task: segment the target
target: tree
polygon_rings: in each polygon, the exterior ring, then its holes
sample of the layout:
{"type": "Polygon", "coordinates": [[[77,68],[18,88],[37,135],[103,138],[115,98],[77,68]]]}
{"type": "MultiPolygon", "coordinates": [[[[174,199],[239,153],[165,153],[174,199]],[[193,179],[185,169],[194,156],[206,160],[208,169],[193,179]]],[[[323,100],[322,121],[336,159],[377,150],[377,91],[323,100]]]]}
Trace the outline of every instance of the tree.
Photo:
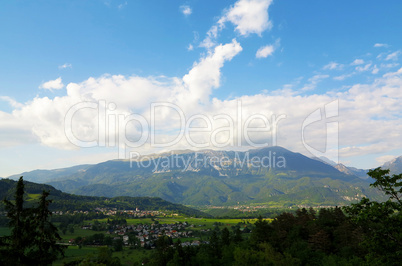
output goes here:
{"type": "Polygon", "coordinates": [[[365,232],[363,245],[367,250],[368,254],[367,258],[372,262],[380,264],[388,264],[390,265],[399,263],[402,256],[402,204],[401,200],[402,192],[402,174],[389,176],[389,170],[384,170],[380,168],[368,171],[368,175],[375,179],[375,182],[370,186],[378,188],[382,191],[389,197],[387,201],[383,202],[372,201],[368,198],[364,198],[358,203],[344,208],[351,218],[353,222],[365,232]]]}
{"type": "Polygon", "coordinates": [[[114,251],[122,251],[123,249],[123,240],[120,238],[113,240],[113,247],[114,251]]]}
{"type": "Polygon", "coordinates": [[[230,233],[227,227],[224,227],[221,233],[221,236],[222,244],[225,246],[230,244],[230,233]]]}
{"type": "Polygon", "coordinates": [[[238,243],[242,241],[243,239],[241,233],[242,235],[242,233],[239,227],[236,227],[235,231],[234,229],[234,239],[233,239],[235,243],[238,243]]]}
{"type": "Polygon", "coordinates": [[[161,265],[166,265],[168,261],[169,261],[173,258],[174,254],[174,250],[169,246],[173,244],[172,238],[171,238],[167,236],[160,236],[156,241],[156,251],[157,251],[156,255],[154,259],[156,260],[156,264],[161,265]]]}
{"type": "Polygon", "coordinates": [[[55,242],[61,239],[57,232],[57,229],[49,220],[51,213],[48,208],[51,201],[46,199],[50,193],[43,191],[40,198],[39,205],[34,208],[24,208],[24,184],[23,179],[21,176],[16,186],[15,199],[15,204],[8,200],[4,200],[5,206],[9,220],[9,227],[11,227],[11,235],[3,240],[5,248],[0,260],[8,265],[24,265],[28,264],[43,265],[47,265],[52,263],[56,259],[58,255],[64,255],[63,248],[55,242]]]}
{"type": "Polygon", "coordinates": [[[210,258],[212,258],[216,261],[220,259],[222,249],[221,242],[216,231],[217,230],[213,230],[209,240],[209,250],[210,258]]]}
{"type": "Polygon", "coordinates": [[[43,265],[47,265],[52,263],[52,261],[56,260],[59,255],[64,255],[64,246],[58,245],[57,241],[61,240],[61,238],[57,231],[57,229],[49,220],[52,213],[48,208],[49,204],[53,201],[47,199],[49,192],[43,191],[40,199],[38,207],[33,209],[33,216],[32,223],[34,231],[33,248],[29,253],[30,258],[33,258],[38,264],[43,265]]]}
{"type": "Polygon", "coordinates": [[[269,239],[272,229],[270,225],[267,220],[264,220],[261,215],[260,215],[254,225],[256,226],[252,232],[251,239],[252,244],[256,245],[260,243],[267,242],[269,239]]]}
{"type": "Polygon", "coordinates": [[[2,257],[6,263],[12,263],[23,264],[28,263],[29,260],[26,254],[27,247],[32,241],[32,234],[29,234],[29,228],[28,210],[24,208],[24,198],[23,200],[24,192],[24,187],[23,178],[22,175],[17,183],[15,194],[15,203],[5,199],[3,201],[5,205],[5,209],[7,212],[7,216],[9,219],[9,225],[12,229],[9,237],[4,238],[4,243],[6,247],[5,251],[2,257]]]}

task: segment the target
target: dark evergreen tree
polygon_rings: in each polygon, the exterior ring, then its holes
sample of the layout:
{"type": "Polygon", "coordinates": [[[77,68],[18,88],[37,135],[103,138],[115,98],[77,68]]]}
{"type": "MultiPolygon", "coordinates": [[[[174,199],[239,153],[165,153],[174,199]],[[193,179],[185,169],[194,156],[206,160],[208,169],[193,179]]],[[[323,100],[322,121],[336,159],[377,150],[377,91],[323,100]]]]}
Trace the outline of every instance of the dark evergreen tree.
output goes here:
{"type": "Polygon", "coordinates": [[[221,237],[222,245],[226,246],[230,244],[231,240],[230,235],[230,233],[227,227],[224,227],[221,233],[221,237]]]}
{"type": "Polygon", "coordinates": [[[33,249],[29,253],[30,258],[34,259],[39,265],[46,265],[51,264],[51,262],[57,259],[59,255],[64,255],[64,247],[56,243],[61,240],[61,238],[57,229],[50,221],[51,212],[48,208],[51,201],[47,199],[49,192],[43,191],[42,195],[41,195],[38,207],[33,209],[33,219],[31,220],[34,237],[33,242],[33,249]]]}
{"type": "Polygon", "coordinates": [[[25,264],[29,263],[29,259],[27,256],[26,252],[33,239],[33,234],[29,232],[30,227],[29,222],[28,214],[29,210],[24,208],[24,187],[23,178],[22,175],[17,183],[15,194],[15,204],[8,200],[3,200],[9,221],[9,227],[12,228],[10,236],[4,238],[5,249],[2,258],[6,264],[25,264]]]}
{"type": "Polygon", "coordinates": [[[61,239],[55,226],[49,220],[51,213],[47,206],[52,202],[47,199],[49,192],[43,192],[40,198],[38,207],[34,208],[24,208],[24,184],[23,179],[21,176],[16,186],[15,199],[15,204],[8,200],[4,200],[5,206],[9,220],[9,225],[11,228],[11,235],[4,238],[4,247],[1,259],[6,265],[26,265],[30,264],[41,265],[47,265],[52,263],[60,255],[64,255],[63,246],[57,244],[57,241],[61,239]]]}
{"type": "Polygon", "coordinates": [[[236,227],[234,231],[234,237],[233,239],[234,243],[238,243],[242,241],[243,240],[242,235],[242,233],[239,227],[236,227]]]}
{"type": "Polygon", "coordinates": [[[216,230],[213,230],[209,240],[209,253],[211,260],[212,258],[214,262],[216,262],[220,259],[221,255],[222,248],[220,239],[219,238],[216,230]]]}
{"type": "Polygon", "coordinates": [[[271,226],[270,225],[267,220],[265,220],[261,217],[263,216],[259,216],[256,222],[255,221],[255,226],[254,230],[252,230],[251,240],[252,244],[256,246],[260,243],[264,242],[268,242],[270,236],[272,232],[271,226]]]}

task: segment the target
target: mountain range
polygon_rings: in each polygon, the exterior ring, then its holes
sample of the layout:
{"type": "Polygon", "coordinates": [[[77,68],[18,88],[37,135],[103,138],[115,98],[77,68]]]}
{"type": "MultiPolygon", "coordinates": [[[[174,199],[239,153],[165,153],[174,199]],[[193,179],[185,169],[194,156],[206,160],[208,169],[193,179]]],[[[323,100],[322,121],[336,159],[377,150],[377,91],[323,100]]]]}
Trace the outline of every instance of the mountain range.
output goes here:
{"type": "MultiPolygon", "coordinates": [[[[63,169],[51,170],[37,170],[9,177],[15,179],[22,175],[24,179],[29,181],[48,184],[63,191],[80,195],[112,197],[121,196],[147,196],[158,197],[176,203],[195,206],[208,205],[235,205],[248,204],[257,205],[261,204],[274,207],[284,207],[300,205],[321,206],[345,205],[359,200],[365,196],[380,201],[383,195],[377,190],[369,187],[371,179],[366,175],[367,171],[335,164],[321,158],[309,158],[299,153],[295,153],[281,147],[269,147],[267,148],[250,150],[245,152],[204,150],[195,152],[187,150],[140,157],[136,161],[124,160],[112,160],[93,165],[81,165],[63,169]]],[[[389,165],[397,172],[401,163],[400,157],[389,165]]]]}

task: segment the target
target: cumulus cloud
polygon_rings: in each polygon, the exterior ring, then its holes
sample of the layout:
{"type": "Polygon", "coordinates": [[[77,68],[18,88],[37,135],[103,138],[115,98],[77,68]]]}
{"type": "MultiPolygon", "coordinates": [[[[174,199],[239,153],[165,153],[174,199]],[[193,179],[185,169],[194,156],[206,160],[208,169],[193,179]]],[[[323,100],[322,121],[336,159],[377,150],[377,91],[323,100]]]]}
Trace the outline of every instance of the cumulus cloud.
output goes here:
{"type": "MultiPolygon", "coordinates": [[[[358,156],[373,153],[386,152],[402,145],[402,108],[400,104],[402,100],[402,69],[394,72],[389,72],[371,82],[351,85],[345,89],[331,91],[321,94],[316,93],[302,94],[313,90],[330,75],[316,74],[299,87],[300,79],[292,84],[285,85],[283,90],[271,92],[267,90],[258,94],[245,94],[235,98],[221,99],[213,97],[213,90],[220,87],[222,82],[222,67],[242,51],[241,45],[234,38],[230,43],[220,44],[215,43],[218,35],[228,22],[233,24],[239,35],[260,34],[272,26],[268,16],[268,8],[272,2],[268,0],[240,0],[227,10],[214,26],[208,32],[203,46],[210,48],[190,69],[184,77],[104,75],[68,84],[64,95],[52,98],[38,96],[23,104],[18,103],[9,98],[0,98],[10,103],[15,109],[10,113],[0,112],[0,139],[6,139],[11,135],[16,136],[12,146],[28,140],[52,147],[63,149],[77,149],[66,136],[66,114],[76,106],[82,103],[92,103],[91,107],[82,108],[76,111],[70,125],[73,135],[78,139],[89,142],[99,140],[100,132],[107,132],[107,140],[111,147],[123,134],[134,141],[140,139],[145,131],[154,131],[156,142],[165,143],[180,132],[184,123],[196,115],[208,118],[211,122],[204,131],[195,133],[192,140],[184,137],[165,149],[195,148],[191,141],[206,143],[205,148],[235,149],[249,146],[243,131],[222,131],[212,134],[216,130],[233,126],[241,127],[255,114],[261,115],[269,120],[256,119],[250,122],[254,127],[263,126],[279,117],[278,128],[270,127],[266,133],[257,132],[251,135],[252,142],[283,146],[292,150],[307,154],[306,144],[324,151],[328,131],[326,118],[306,126],[305,133],[301,127],[308,117],[317,110],[321,110],[320,114],[325,114],[325,106],[329,103],[339,100],[339,116],[333,119],[339,122],[339,137],[340,153],[342,157],[358,156]],[[136,121],[120,125],[134,115],[139,116],[148,122],[145,128],[136,121]],[[101,104],[105,104],[102,116],[115,119],[112,124],[103,124],[99,122],[101,104]],[[151,108],[152,104],[162,102],[169,103],[170,107],[162,107],[155,110],[151,108]],[[216,140],[221,146],[214,144],[212,140],[216,140]],[[305,137],[305,144],[300,140],[305,137]]],[[[342,80],[355,74],[359,71],[379,72],[377,66],[371,67],[371,63],[366,63],[361,59],[356,59],[350,66],[331,62],[323,69],[341,69],[344,65],[357,71],[333,78],[342,80]]],[[[44,89],[62,89],[64,85],[60,76],[58,79],[46,82],[40,86],[44,89]]],[[[152,138],[148,138],[144,145],[133,149],[140,152],[154,152],[159,150],[151,145],[152,138]]],[[[276,48],[274,44],[263,52],[259,56],[266,57],[272,54],[276,48]]],[[[206,128],[199,119],[194,121],[194,125],[206,128]]]]}
{"type": "MultiPolygon", "coordinates": [[[[230,43],[220,45],[193,65],[192,69],[183,78],[175,77],[171,78],[165,77],[144,77],[134,76],[128,77],[121,75],[105,75],[95,78],[91,77],[79,83],[71,83],[66,86],[66,95],[51,99],[47,97],[37,97],[22,105],[18,105],[7,98],[1,98],[13,104],[16,109],[4,119],[18,122],[24,128],[28,127],[38,141],[47,146],[68,149],[77,148],[66,138],[65,125],[65,117],[74,106],[81,103],[94,103],[99,104],[100,101],[107,101],[106,104],[113,104],[114,108],[108,113],[127,116],[134,113],[149,117],[150,113],[149,107],[152,102],[169,102],[181,107],[182,111],[188,114],[202,110],[202,106],[210,104],[211,90],[220,86],[221,70],[225,62],[229,61],[243,49],[234,38],[230,43]]],[[[88,107],[74,113],[74,121],[72,131],[77,138],[84,141],[91,141],[97,138],[99,130],[105,130],[100,128],[97,111],[92,108],[88,107]]],[[[173,112],[164,110],[161,114],[163,127],[170,129],[177,122],[173,112]]],[[[130,137],[135,138],[141,135],[141,129],[136,125],[127,126],[127,133],[130,137]]],[[[46,88],[54,88],[61,83],[61,78],[46,84],[46,88]]],[[[157,138],[170,138],[160,133],[157,138]]]]}
{"type": "Polygon", "coordinates": [[[11,114],[4,112],[0,111],[0,148],[13,147],[20,145],[34,143],[38,141],[34,134],[32,132],[31,124],[27,124],[23,123],[19,120],[17,120],[15,115],[15,111],[11,114]]]}
{"type": "Polygon", "coordinates": [[[53,90],[58,90],[63,88],[64,87],[64,83],[63,85],[62,80],[60,76],[59,78],[42,83],[42,84],[38,87],[42,89],[53,90]]]}
{"type": "MultiPolygon", "coordinates": [[[[400,117],[402,96],[402,69],[387,73],[370,83],[356,84],[342,92],[334,91],[323,94],[313,94],[309,95],[270,93],[243,95],[234,99],[223,99],[211,98],[212,89],[220,86],[222,66],[241,51],[241,46],[234,40],[230,43],[217,46],[213,52],[200,59],[184,77],[146,77],[114,75],[108,75],[68,84],[65,96],[50,99],[46,97],[37,97],[17,108],[11,114],[0,112],[2,134],[12,134],[24,141],[27,134],[44,145],[65,149],[75,148],[65,136],[64,127],[66,113],[77,103],[86,102],[98,103],[105,99],[107,107],[112,103],[115,108],[106,108],[107,114],[116,117],[137,114],[149,121],[151,112],[150,107],[151,103],[168,102],[178,107],[184,115],[186,121],[194,115],[202,115],[212,120],[211,129],[192,135],[194,141],[206,143],[208,148],[218,148],[211,143],[211,131],[239,123],[239,111],[244,125],[245,121],[254,114],[260,114],[272,121],[272,117],[284,115],[275,131],[275,144],[272,137],[274,132],[272,127],[263,134],[259,132],[249,136],[254,143],[265,143],[279,145],[308,155],[305,146],[301,141],[301,126],[308,116],[318,109],[324,110],[325,105],[339,99],[339,116],[334,119],[339,122],[339,135],[340,155],[344,158],[369,154],[386,152],[402,145],[402,118],[400,117]]],[[[89,141],[98,139],[99,126],[99,110],[88,108],[76,111],[73,126],[73,133],[80,139],[89,141]]],[[[181,126],[181,118],[174,112],[162,108],[156,114],[156,139],[162,143],[172,137],[169,132],[177,133],[181,126]]],[[[320,150],[325,148],[327,129],[327,122],[324,117],[320,121],[310,124],[305,128],[304,135],[307,144],[320,150]]],[[[236,149],[239,138],[243,147],[248,145],[244,136],[235,131],[231,137],[230,132],[222,132],[213,136],[219,142],[227,145],[219,148],[236,149]],[[236,141],[226,141],[232,139],[236,141]]],[[[134,123],[124,128],[127,135],[135,140],[141,136],[141,127],[134,123]]],[[[166,149],[179,149],[193,147],[184,136],[176,143],[166,149]]],[[[329,76],[323,75],[316,75],[309,79],[310,88],[316,86],[319,82],[329,76]]],[[[153,151],[148,139],[147,144],[137,148],[138,152],[153,151]]],[[[264,126],[263,120],[252,121],[254,126],[264,126]]],[[[111,133],[111,139],[118,137],[111,133]]]]}
{"type": "Polygon", "coordinates": [[[272,23],[269,19],[268,14],[268,8],[272,2],[271,0],[239,0],[234,6],[230,8],[224,17],[222,17],[219,23],[223,23],[229,21],[235,25],[237,31],[242,35],[246,35],[254,33],[260,35],[264,31],[272,27],[272,23]]]}
{"type": "Polygon", "coordinates": [[[198,63],[195,64],[188,74],[183,77],[184,84],[188,87],[191,94],[190,98],[196,99],[200,101],[205,103],[208,99],[212,88],[217,88],[220,84],[220,69],[223,65],[225,61],[229,61],[237,54],[242,51],[242,47],[234,38],[231,43],[215,47],[214,53],[204,58],[198,63]]]}
{"type": "Polygon", "coordinates": [[[206,37],[200,45],[201,47],[210,48],[216,45],[215,41],[220,31],[224,28],[226,23],[229,22],[235,26],[235,30],[242,36],[247,36],[250,34],[256,34],[260,36],[266,30],[272,28],[272,22],[269,20],[268,9],[272,2],[272,0],[239,0],[223,14],[216,24],[212,26],[208,32],[206,37]]]}
{"type": "Polygon", "coordinates": [[[192,44],[189,44],[187,48],[188,51],[192,51],[194,48],[192,44]]]}
{"type": "Polygon", "coordinates": [[[181,7],[180,5],[180,11],[186,16],[188,16],[192,14],[192,10],[190,6],[186,5],[182,5],[181,7]]]}

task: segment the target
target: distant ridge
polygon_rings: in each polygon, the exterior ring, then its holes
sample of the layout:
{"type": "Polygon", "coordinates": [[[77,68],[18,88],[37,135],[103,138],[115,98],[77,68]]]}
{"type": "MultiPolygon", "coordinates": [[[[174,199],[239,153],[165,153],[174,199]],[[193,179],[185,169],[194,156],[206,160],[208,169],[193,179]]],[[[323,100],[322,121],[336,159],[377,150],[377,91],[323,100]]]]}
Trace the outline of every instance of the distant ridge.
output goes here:
{"type": "Polygon", "coordinates": [[[385,163],[384,164],[382,167],[382,168],[391,170],[390,171],[390,174],[398,174],[402,173],[402,156],[398,156],[400,157],[395,158],[392,160],[385,163]]]}
{"type": "Polygon", "coordinates": [[[94,196],[149,196],[158,197],[172,202],[198,206],[203,205],[232,205],[258,203],[279,206],[294,206],[302,204],[314,206],[341,205],[356,201],[365,196],[378,197],[377,191],[369,187],[369,183],[356,175],[340,167],[336,168],[319,160],[309,158],[299,153],[293,152],[279,146],[250,150],[245,152],[208,150],[194,151],[177,151],[145,156],[136,161],[131,162],[127,160],[114,160],[92,165],[79,166],[59,170],[54,179],[50,179],[53,169],[48,172],[31,172],[25,173],[26,180],[40,180],[66,192],[94,196]]]}
{"type": "MultiPolygon", "coordinates": [[[[131,210],[137,208],[141,210],[158,210],[173,211],[184,215],[202,217],[207,217],[211,216],[198,210],[187,207],[180,204],[171,203],[159,198],[151,197],[118,197],[112,198],[102,197],[80,196],[62,192],[49,185],[24,181],[25,189],[26,204],[32,204],[38,199],[37,195],[41,194],[43,190],[50,191],[49,199],[54,200],[50,206],[51,211],[59,210],[57,211],[95,211],[96,208],[115,208],[119,210],[131,210]]],[[[13,199],[17,182],[9,179],[0,179],[0,199],[13,199]]],[[[3,211],[4,205],[0,203],[0,211],[3,211]]]]}

